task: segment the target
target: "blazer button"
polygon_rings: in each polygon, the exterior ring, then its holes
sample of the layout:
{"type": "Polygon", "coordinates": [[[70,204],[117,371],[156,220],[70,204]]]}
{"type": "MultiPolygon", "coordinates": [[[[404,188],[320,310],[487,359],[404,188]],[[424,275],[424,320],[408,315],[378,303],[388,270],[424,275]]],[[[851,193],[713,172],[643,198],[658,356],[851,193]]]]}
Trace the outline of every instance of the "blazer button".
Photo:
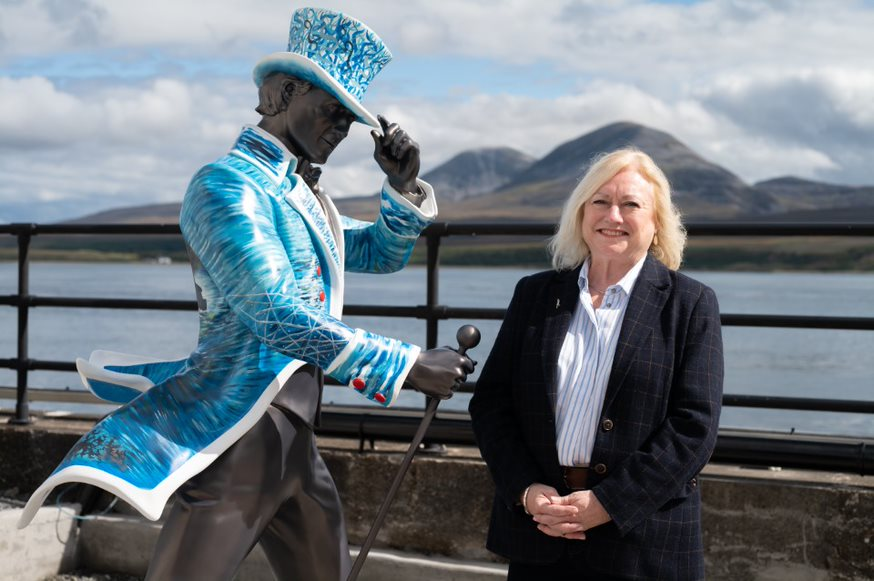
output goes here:
{"type": "Polygon", "coordinates": [[[319,301],[324,303],[326,296],[324,291],[321,291],[319,295],[319,301]]]}
{"type": "Polygon", "coordinates": [[[692,488],[696,488],[698,483],[698,482],[696,477],[693,477],[690,481],[689,483],[692,488]]]}
{"type": "Polygon", "coordinates": [[[607,432],[611,431],[614,427],[614,422],[610,419],[608,418],[604,418],[601,423],[601,427],[603,431],[607,432]]]}
{"type": "Polygon", "coordinates": [[[602,463],[598,463],[593,468],[595,472],[599,475],[604,475],[607,471],[607,466],[602,463]]]}

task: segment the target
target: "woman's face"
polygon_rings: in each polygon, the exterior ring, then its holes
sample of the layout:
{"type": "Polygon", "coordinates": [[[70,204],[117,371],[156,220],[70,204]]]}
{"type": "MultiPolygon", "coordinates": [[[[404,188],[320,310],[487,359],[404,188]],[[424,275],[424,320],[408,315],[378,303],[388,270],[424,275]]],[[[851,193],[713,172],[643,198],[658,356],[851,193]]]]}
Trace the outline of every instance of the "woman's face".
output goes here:
{"type": "Polygon", "coordinates": [[[656,232],[654,187],[635,170],[627,169],[617,174],[603,185],[584,205],[584,212],[582,224],[582,235],[591,252],[593,259],[621,260],[635,263],[646,255],[656,232]]]}

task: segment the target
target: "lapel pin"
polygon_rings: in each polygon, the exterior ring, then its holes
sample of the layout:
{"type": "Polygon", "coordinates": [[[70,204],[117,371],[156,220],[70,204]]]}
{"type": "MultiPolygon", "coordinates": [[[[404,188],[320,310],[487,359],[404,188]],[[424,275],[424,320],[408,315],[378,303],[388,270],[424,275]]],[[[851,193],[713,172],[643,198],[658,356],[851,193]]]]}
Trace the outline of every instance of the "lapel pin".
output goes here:
{"type": "Polygon", "coordinates": [[[559,309],[560,305],[560,299],[557,299],[556,302],[555,309],[559,309]]]}

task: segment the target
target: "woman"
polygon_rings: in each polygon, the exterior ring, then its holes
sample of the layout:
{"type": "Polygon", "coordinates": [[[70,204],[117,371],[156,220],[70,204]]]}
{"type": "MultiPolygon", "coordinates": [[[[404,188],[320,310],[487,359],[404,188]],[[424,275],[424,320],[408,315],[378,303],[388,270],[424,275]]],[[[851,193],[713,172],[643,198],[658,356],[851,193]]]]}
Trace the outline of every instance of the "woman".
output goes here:
{"type": "Polygon", "coordinates": [[[722,392],[723,360],[718,304],[713,290],[675,271],[681,263],[686,234],[672,202],[668,180],[647,154],[626,148],[597,159],[570,196],[550,246],[555,270],[524,277],[517,286],[500,331],[469,406],[477,441],[497,487],[487,547],[510,560],[509,580],[579,579],[701,579],[704,575],[697,475],[710,457],[716,439],[722,392]]]}

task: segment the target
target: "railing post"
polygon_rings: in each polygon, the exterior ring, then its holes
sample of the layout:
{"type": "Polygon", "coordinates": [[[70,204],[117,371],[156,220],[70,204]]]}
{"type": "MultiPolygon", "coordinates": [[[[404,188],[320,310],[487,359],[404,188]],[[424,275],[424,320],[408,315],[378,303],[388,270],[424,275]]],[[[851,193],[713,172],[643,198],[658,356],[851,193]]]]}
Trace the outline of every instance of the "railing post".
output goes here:
{"type": "Polygon", "coordinates": [[[17,234],[18,240],[18,318],[17,369],[17,395],[15,415],[8,421],[12,424],[25,425],[30,423],[28,393],[27,395],[29,358],[28,345],[29,294],[29,251],[31,238],[34,225],[23,225],[17,234]]]}
{"type": "MultiPolygon", "coordinates": [[[[426,278],[426,304],[428,311],[426,322],[426,348],[431,349],[437,347],[439,324],[439,315],[433,311],[438,304],[439,284],[439,249],[443,231],[438,233],[433,227],[426,234],[427,261],[426,278]]],[[[446,446],[440,443],[430,441],[426,438],[419,446],[419,450],[424,453],[437,455],[446,453],[446,446]]],[[[425,398],[425,407],[431,398],[425,398]]]]}
{"type": "Polygon", "coordinates": [[[426,235],[427,251],[427,263],[426,286],[427,291],[426,304],[428,311],[426,322],[426,348],[431,349],[437,347],[439,318],[437,314],[432,311],[438,305],[439,277],[439,250],[442,234],[431,229],[426,235]]]}

